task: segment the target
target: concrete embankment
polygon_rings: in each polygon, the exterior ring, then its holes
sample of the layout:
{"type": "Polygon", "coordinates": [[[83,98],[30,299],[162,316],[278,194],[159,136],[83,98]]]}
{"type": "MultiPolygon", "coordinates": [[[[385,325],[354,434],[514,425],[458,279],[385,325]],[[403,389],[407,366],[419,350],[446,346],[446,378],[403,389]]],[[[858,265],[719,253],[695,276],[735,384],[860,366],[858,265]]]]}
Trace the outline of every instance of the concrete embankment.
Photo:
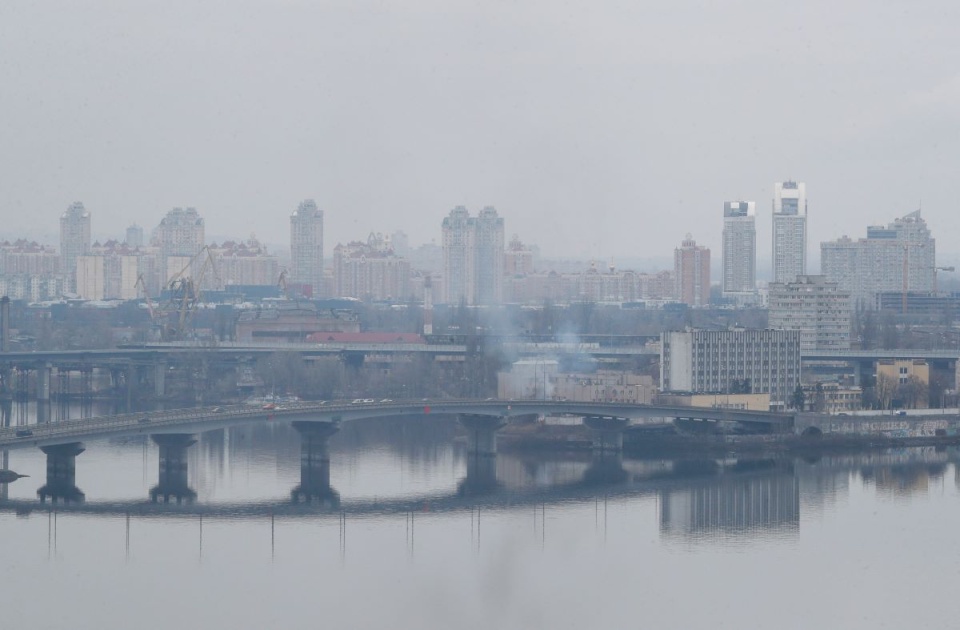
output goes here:
{"type": "MultiPolygon", "coordinates": [[[[896,413],[860,416],[846,416],[806,413],[797,415],[794,431],[786,433],[740,433],[711,432],[689,433],[670,424],[660,426],[628,429],[624,434],[623,448],[626,453],[673,452],[710,452],[741,451],[776,452],[850,448],[960,444],[960,414],[952,411],[943,413],[928,412],[923,415],[903,415],[896,413]]],[[[498,443],[505,449],[528,450],[582,451],[591,450],[593,437],[589,428],[582,425],[557,425],[532,423],[507,426],[498,433],[498,443]]]]}

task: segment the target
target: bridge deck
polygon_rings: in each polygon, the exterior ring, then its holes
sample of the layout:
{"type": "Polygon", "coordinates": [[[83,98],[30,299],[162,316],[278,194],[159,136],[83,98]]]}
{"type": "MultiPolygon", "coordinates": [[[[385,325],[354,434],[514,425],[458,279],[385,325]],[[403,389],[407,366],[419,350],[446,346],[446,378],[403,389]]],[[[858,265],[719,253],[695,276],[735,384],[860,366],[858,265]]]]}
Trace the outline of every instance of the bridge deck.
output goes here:
{"type": "Polygon", "coordinates": [[[724,409],[615,403],[521,400],[420,400],[412,401],[373,400],[366,402],[331,401],[283,403],[269,409],[262,406],[239,405],[124,414],[0,429],[0,450],[68,443],[85,439],[135,434],[194,433],[248,423],[281,420],[301,420],[323,422],[337,422],[376,417],[401,416],[418,416],[429,413],[440,414],[471,414],[507,417],[532,414],[615,417],[632,419],[644,417],[678,417],[708,420],[759,423],[784,429],[793,426],[793,415],[724,409]]]}

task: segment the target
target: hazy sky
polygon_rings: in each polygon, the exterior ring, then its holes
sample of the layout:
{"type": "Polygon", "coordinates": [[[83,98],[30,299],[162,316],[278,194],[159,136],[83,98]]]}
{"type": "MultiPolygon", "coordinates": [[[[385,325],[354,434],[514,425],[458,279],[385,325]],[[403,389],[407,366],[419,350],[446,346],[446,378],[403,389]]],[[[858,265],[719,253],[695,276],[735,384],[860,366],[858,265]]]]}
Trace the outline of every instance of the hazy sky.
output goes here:
{"type": "Polygon", "coordinates": [[[290,213],[302,198],[313,197],[326,212],[326,246],[403,227],[414,244],[440,239],[440,220],[454,205],[496,205],[510,234],[540,245],[544,253],[602,258],[670,255],[686,232],[719,252],[723,200],[742,198],[758,202],[759,254],[768,257],[772,182],[792,178],[807,182],[811,259],[818,259],[818,241],[842,235],[862,236],[868,224],[888,221],[922,205],[941,252],[960,250],[951,242],[960,225],[953,189],[960,169],[960,3],[865,1],[590,2],[316,1],[2,1],[0,12],[0,233],[56,234],[58,216],[72,200],[81,200],[93,214],[95,235],[118,235],[134,220],[150,230],[171,206],[197,206],[211,236],[258,237],[270,243],[287,243],[290,213]]]}

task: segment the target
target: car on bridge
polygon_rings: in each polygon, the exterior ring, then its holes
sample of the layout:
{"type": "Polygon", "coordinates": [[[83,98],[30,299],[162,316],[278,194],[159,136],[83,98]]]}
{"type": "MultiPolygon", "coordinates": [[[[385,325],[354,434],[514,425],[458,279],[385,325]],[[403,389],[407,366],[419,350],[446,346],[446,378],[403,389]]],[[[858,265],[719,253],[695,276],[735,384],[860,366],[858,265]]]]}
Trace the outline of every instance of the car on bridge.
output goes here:
{"type": "Polygon", "coordinates": [[[17,429],[14,435],[18,438],[29,437],[33,435],[32,429],[17,429]]]}

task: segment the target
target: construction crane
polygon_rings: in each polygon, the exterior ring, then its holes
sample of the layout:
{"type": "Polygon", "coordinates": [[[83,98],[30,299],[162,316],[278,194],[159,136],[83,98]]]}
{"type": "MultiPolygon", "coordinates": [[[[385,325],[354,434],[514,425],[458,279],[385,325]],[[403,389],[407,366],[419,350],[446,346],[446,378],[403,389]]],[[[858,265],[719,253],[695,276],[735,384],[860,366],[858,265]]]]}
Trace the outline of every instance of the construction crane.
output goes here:
{"type": "Polygon", "coordinates": [[[157,315],[155,308],[145,284],[144,278],[142,274],[139,274],[135,284],[134,288],[141,292],[145,300],[151,320],[155,320],[157,315]]]}
{"type": "Polygon", "coordinates": [[[150,318],[152,327],[157,330],[161,330],[161,338],[163,328],[162,315],[155,306],[151,298],[147,289],[143,275],[139,274],[135,284],[135,288],[142,293],[146,303],[150,318]]]}
{"type": "Polygon", "coordinates": [[[212,254],[208,246],[204,246],[179,272],[173,275],[166,285],[169,297],[164,310],[166,324],[162,331],[162,336],[165,341],[169,341],[182,339],[192,320],[193,315],[202,301],[202,290],[204,279],[208,270],[212,270],[218,286],[220,281],[212,254]],[[202,260],[194,278],[191,274],[197,263],[202,260]]]}
{"type": "Polygon", "coordinates": [[[287,269],[285,268],[281,270],[278,278],[277,285],[281,292],[283,298],[289,300],[289,293],[287,284],[286,280],[288,273],[287,269]]]}

